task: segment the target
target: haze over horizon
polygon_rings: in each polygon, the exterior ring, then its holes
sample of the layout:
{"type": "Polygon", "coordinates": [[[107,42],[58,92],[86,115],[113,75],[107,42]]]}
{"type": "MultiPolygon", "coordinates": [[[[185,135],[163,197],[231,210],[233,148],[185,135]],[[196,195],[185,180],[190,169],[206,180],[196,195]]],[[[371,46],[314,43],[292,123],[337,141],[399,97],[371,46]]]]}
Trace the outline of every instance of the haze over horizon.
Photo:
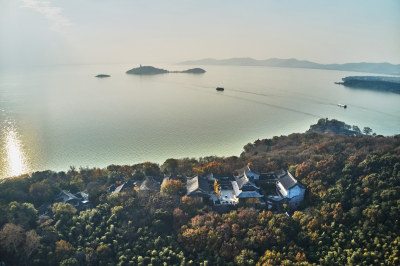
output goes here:
{"type": "Polygon", "coordinates": [[[378,62],[400,63],[400,2],[395,0],[381,1],[374,0],[364,1],[271,1],[225,1],[219,2],[209,1],[163,1],[159,0],[147,1],[88,1],[0,0],[0,68],[27,66],[62,64],[131,63],[141,62],[145,64],[158,63],[177,63],[181,61],[208,58],[222,59],[236,57],[251,57],[256,59],[279,58],[294,58],[321,63],[378,62]]]}

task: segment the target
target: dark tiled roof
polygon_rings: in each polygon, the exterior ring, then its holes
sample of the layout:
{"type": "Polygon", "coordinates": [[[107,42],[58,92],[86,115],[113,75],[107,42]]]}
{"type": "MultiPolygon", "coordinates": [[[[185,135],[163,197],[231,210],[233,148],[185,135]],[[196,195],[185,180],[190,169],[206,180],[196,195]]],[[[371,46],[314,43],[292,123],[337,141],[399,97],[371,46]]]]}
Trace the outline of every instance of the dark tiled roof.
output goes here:
{"type": "Polygon", "coordinates": [[[114,184],[110,185],[108,188],[108,192],[111,193],[116,189],[116,185],[114,184]]]}
{"type": "Polygon", "coordinates": [[[91,208],[92,208],[91,204],[88,200],[88,196],[90,196],[85,193],[81,192],[79,192],[74,195],[72,193],[65,191],[61,191],[57,196],[55,200],[55,202],[59,202],[68,203],[74,206],[78,211],[85,210],[91,208]],[[77,195],[78,196],[80,197],[78,199],[77,195]]]}
{"type": "Polygon", "coordinates": [[[239,189],[241,189],[245,184],[249,182],[248,178],[245,175],[239,178],[236,178],[236,181],[238,185],[239,189]]]}
{"type": "Polygon", "coordinates": [[[261,180],[276,179],[277,177],[277,175],[272,173],[262,173],[261,175],[260,173],[259,180],[261,180]]]}
{"type": "Polygon", "coordinates": [[[116,194],[121,192],[127,189],[133,189],[134,187],[134,183],[130,180],[127,181],[122,184],[118,186],[113,190],[111,194],[116,194]]]}
{"type": "Polygon", "coordinates": [[[79,192],[75,194],[76,197],[81,200],[85,200],[87,201],[89,197],[89,195],[83,192],[79,192]]]}
{"type": "Polygon", "coordinates": [[[249,179],[246,174],[240,177],[236,177],[235,179],[238,185],[239,189],[241,189],[246,186],[247,187],[251,187],[255,190],[259,188],[254,184],[254,182],[249,179]]]}
{"type": "Polygon", "coordinates": [[[278,178],[282,176],[286,175],[287,171],[284,170],[282,169],[275,173],[275,174],[278,178]]]}
{"type": "Polygon", "coordinates": [[[66,191],[61,191],[56,197],[55,201],[57,202],[61,202],[65,203],[70,200],[73,199],[77,199],[77,197],[71,193],[66,191]]]}
{"type": "Polygon", "coordinates": [[[279,181],[285,189],[288,190],[293,187],[297,184],[298,184],[298,182],[287,170],[285,175],[281,175],[278,179],[278,183],[279,181]]]}
{"type": "Polygon", "coordinates": [[[158,191],[160,190],[160,186],[158,182],[152,177],[146,177],[144,181],[142,183],[139,188],[140,191],[158,191]]]}
{"type": "Polygon", "coordinates": [[[208,181],[207,179],[201,178],[197,176],[190,178],[187,179],[187,185],[186,183],[187,191],[187,195],[189,195],[197,191],[201,193],[203,193],[208,194],[210,191],[208,181]]]}
{"type": "Polygon", "coordinates": [[[235,196],[238,198],[259,198],[264,197],[256,191],[243,191],[240,189],[237,181],[233,181],[231,182],[234,192],[235,196]]]}

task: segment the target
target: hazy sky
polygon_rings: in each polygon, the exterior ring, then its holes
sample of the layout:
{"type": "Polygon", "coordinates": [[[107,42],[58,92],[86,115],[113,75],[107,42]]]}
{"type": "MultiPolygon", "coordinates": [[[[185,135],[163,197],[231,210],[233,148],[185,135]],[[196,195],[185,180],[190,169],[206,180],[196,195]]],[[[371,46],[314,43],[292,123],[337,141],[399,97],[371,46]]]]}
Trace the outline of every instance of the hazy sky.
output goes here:
{"type": "Polygon", "coordinates": [[[400,0],[359,0],[355,1],[343,0],[328,1],[318,0],[278,0],[274,1],[212,0],[34,0],[0,0],[0,66],[84,63],[174,63],[186,60],[206,58],[252,57],[258,59],[264,59],[272,57],[305,59],[322,63],[369,62],[383,62],[400,63],[400,0]]]}

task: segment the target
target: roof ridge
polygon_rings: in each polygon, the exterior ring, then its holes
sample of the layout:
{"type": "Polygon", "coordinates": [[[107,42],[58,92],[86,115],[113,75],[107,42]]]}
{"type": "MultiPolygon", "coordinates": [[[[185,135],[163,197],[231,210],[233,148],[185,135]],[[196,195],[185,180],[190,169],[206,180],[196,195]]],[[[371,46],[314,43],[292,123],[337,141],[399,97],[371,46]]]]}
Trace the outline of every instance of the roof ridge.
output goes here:
{"type": "Polygon", "coordinates": [[[290,178],[291,177],[294,181],[296,184],[298,181],[287,169],[287,172],[290,178]]]}

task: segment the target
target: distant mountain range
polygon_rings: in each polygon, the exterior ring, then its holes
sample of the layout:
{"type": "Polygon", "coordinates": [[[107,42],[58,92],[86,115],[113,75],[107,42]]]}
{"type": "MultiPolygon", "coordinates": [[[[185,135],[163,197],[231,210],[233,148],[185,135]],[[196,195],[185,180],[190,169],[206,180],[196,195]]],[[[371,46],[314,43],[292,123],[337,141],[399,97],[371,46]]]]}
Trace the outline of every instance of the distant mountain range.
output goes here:
{"type": "Polygon", "coordinates": [[[388,63],[369,63],[365,62],[357,63],[333,64],[321,64],[309,61],[304,60],[290,59],[284,59],[272,58],[264,60],[258,60],[251,58],[240,58],[220,59],[222,60],[208,58],[199,60],[187,61],[179,63],[181,65],[224,65],[247,66],[261,66],[276,67],[299,68],[320,69],[331,70],[348,71],[361,72],[385,74],[394,75],[400,75],[400,64],[396,65],[388,63]]]}

